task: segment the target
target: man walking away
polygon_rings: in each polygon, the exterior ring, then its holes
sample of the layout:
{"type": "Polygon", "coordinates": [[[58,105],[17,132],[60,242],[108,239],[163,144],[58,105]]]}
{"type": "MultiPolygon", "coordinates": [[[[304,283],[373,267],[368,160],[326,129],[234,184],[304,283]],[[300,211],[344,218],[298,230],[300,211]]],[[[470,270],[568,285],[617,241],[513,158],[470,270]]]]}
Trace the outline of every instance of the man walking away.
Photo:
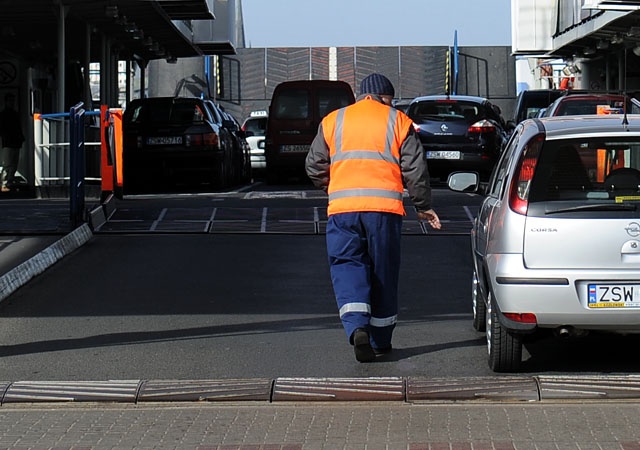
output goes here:
{"type": "Polygon", "coordinates": [[[405,211],[403,205],[403,181],[420,218],[436,230],[441,227],[439,217],[431,206],[431,192],[425,154],[408,116],[391,106],[395,91],[392,83],[383,75],[374,73],[362,80],[359,95],[354,104],[331,112],[322,120],[306,160],[306,171],[315,186],[327,192],[329,197],[326,241],[332,282],[341,320],[349,342],[354,348],[356,359],[361,362],[375,361],[376,355],[390,352],[392,348],[392,334],[396,324],[402,221],[405,211]]]}
{"type": "Polygon", "coordinates": [[[0,113],[0,131],[1,147],[0,162],[2,165],[2,171],[0,175],[1,192],[6,192],[10,191],[9,185],[14,179],[18,166],[20,152],[24,138],[21,128],[21,124],[19,115],[15,108],[15,95],[12,93],[7,93],[4,98],[5,108],[0,113]]]}

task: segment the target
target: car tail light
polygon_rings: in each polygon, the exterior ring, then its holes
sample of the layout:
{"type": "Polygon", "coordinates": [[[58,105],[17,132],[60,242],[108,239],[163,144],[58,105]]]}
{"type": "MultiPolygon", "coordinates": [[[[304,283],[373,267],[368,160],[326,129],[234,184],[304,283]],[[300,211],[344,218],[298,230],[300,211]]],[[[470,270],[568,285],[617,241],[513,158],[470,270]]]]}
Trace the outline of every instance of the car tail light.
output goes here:
{"type": "Polygon", "coordinates": [[[215,133],[207,133],[202,135],[203,137],[203,141],[204,145],[213,146],[218,147],[219,140],[218,139],[218,135],[215,133]]]}
{"type": "Polygon", "coordinates": [[[415,132],[418,133],[419,133],[421,128],[420,129],[420,125],[415,123],[414,121],[412,124],[415,132]]]}
{"type": "Polygon", "coordinates": [[[205,133],[201,134],[189,134],[185,135],[185,146],[189,147],[194,146],[211,146],[218,147],[219,140],[217,133],[205,133]]]}
{"type": "Polygon", "coordinates": [[[510,192],[509,201],[510,206],[513,211],[520,214],[526,215],[528,207],[528,197],[530,189],[531,181],[534,175],[538,159],[540,149],[544,140],[544,135],[538,135],[528,142],[518,162],[517,169],[512,181],[510,192]]]}
{"type": "Polygon", "coordinates": [[[489,120],[483,119],[471,125],[468,129],[468,133],[484,133],[495,132],[496,128],[489,120]]]}
{"type": "Polygon", "coordinates": [[[531,313],[503,313],[505,317],[513,321],[521,323],[536,324],[537,320],[535,314],[531,313]]]}

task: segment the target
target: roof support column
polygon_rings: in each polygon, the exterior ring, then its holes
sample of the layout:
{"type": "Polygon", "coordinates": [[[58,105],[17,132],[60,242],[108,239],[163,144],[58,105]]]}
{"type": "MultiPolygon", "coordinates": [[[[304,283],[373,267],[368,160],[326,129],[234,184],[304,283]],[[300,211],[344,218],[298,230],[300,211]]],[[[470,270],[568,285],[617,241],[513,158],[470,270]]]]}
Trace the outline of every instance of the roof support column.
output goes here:
{"type": "Polygon", "coordinates": [[[147,64],[148,64],[146,60],[141,60],[140,62],[139,60],[140,74],[140,91],[139,98],[145,98],[146,96],[146,72],[147,64]]]}
{"type": "Polygon", "coordinates": [[[131,100],[131,68],[132,64],[130,59],[127,59],[125,64],[126,64],[125,87],[125,101],[124,105],[121,106],[124,107],[128,106],[128,105],[131,100]]]}
{"type": "Polygon", "coordinates": [[[110,88],[111,84],[110,80],[111,74],[111,47],[109,39],[106,35],[102,34],[101,39],[100,72],[100,105],[110,105],[110,88]]]}
{"type": "Polygon", "coordinates": [[[66,54],[65,47],[66,43],[65,36],[66,15],[68,11],[68,6],[64,6],[61,1],[59,4],[58,17],[58,28],[57,45],[58,49],[57,68],[57,91],[58,89],[57,108],[58,112],[63,112],[65,109],[65,99],[66,95],[65,88],[65,77],[66,79],[65,64],[66,54]]]}
{"type": "Polygon", "coordinates": [[[87,23],[85,27],[85,46],[83,66],[84,74],[84,101],[86,109],[92,109],[92,96],[90,84],[90,74],[91,52],[91,25],[87,23]]]}
{"type": "Polygon", "coordinates": [[[627,67],[626,62],[627,49],[623,47],[623,50],[618,53],[618,65],[619,69],[618,72],[618,90],[626,90],[626,75],[627,67]]]}
{"type": "Polygon", "coordinates": [[[605,88],[608,92],[609,91],[613,90],[612,86],[611,77],[611,59],[610,57],[606,57],[605,64],[605,88]]]}
{"type": "Polygon", "coordinates": [[[110,90],[109,103],[110,107],[119,107],[119,46],[112,46],[111,51],[109,54],[110,62],[110,90]]]}

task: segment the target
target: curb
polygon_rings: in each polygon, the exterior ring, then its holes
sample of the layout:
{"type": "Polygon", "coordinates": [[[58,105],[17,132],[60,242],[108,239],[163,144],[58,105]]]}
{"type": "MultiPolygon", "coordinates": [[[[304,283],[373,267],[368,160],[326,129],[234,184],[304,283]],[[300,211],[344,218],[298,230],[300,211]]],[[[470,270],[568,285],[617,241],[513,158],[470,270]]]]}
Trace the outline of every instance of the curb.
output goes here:
{"type": "Polygon", "coordinates": [[[33,278],[41,273],[61,259],[87,242],[93,235],[93,231],[100,228],[114,212],[114,196],[110,195],[104,202],[87,212],[88,223],[83,224],[53,244],[0,277],[0,301],[2,301],[33,278]]]}
{"type": "Polygon", "coordinates": [[[83,224],[56,242],[37,254],[0,277],[0,301],[2,301],[33,278],[41,273],[61,259],[88,241],[93,235],[91,228],[87,224],[83,224]]]}
{"type": "Polygon", "coordinates": [[[176,401],[185,402],[228,402],[247,401],[268,403],[295,402],[393,401],[406,403],[481,402],[539,402],[565,400],[584,401],[625,400],[640,400],[640,375],[624,376],[586,376],[577,378],[564,376],[442,378],[429,379],[408,377],[354,378],[301,378],[202,380],[129,380],[107,381],[24,381],[0,383],[0,405],[22,403],[55,402],[95,402],[134,403],[176,401]]]}

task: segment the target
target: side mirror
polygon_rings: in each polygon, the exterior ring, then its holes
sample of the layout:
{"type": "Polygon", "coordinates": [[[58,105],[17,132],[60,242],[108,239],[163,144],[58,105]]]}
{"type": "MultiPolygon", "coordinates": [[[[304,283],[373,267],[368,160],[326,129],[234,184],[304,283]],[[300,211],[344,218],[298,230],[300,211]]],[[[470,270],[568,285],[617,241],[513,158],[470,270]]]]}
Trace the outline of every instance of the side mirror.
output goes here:
{"type": "Polygon", "coordinates": [[[459,192],[463,192],[467,193],[470,192],[474,193],[478,191],[479,185],[479,174],[476,172],[454,172],[449,175],[447,181],[447,185],[452,191],[459,192]]]}

